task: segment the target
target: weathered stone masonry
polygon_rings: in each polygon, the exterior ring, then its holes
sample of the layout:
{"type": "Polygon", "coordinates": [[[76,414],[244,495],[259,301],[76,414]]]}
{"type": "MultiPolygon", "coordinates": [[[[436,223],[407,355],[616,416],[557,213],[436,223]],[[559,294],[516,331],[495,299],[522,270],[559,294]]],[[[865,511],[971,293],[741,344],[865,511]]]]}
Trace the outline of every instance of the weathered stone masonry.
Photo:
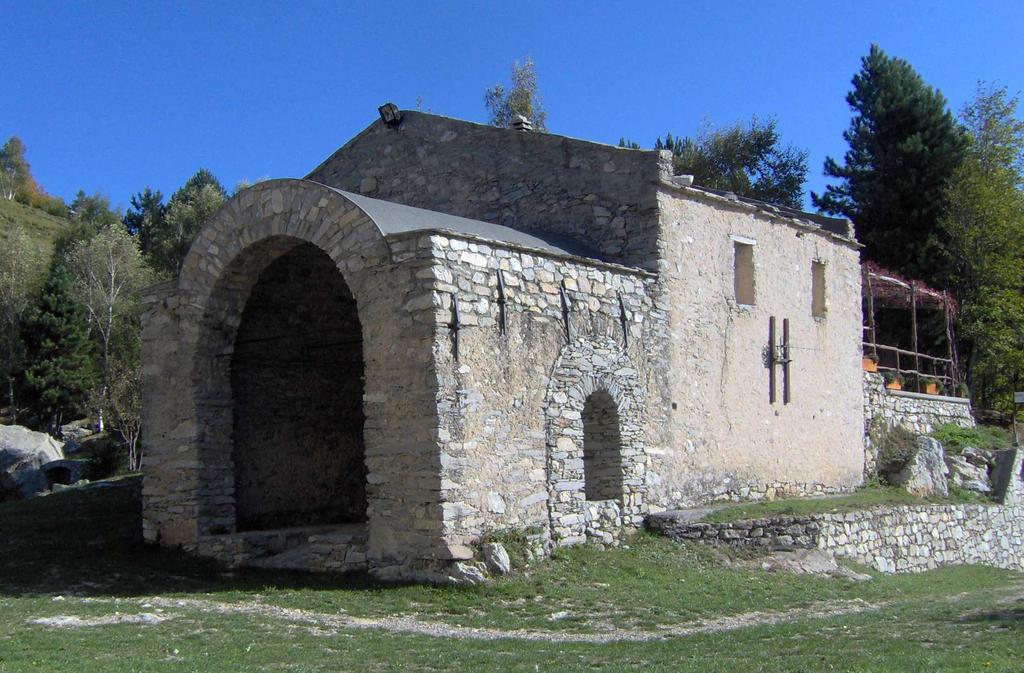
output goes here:
{"type": "Polygon", "coordinates": [[[372,124],[303,180],[271,180],[237,194],[195,241],[178,280],[154,287],[147,297],[143,331],[145,443],[144,532],[148,540],[177,545],[235,563],[342,570],[367,568],[382,577],[442,580],[472,577],[476,545],[493,530],[524,530],[539,550],[591,540],[614,544],[621,529],[638,526],[649,511],[715,499],[840,491],[857,485],[862,469],[859,322],[847,307],[860,306],[858,252],[848,224],[690,188],[671,179],[669,156],[407,112],[399,125],[372,124]],[[773,317],[792,326],[791,399],[770,401],[767,350],[767,325],[773,317]],[[737,303],[732,280],[735,239],[753,245],[754,305],[737,303]],[[811,268],[824,269],[826,313],[811,315],[811,268]]]}

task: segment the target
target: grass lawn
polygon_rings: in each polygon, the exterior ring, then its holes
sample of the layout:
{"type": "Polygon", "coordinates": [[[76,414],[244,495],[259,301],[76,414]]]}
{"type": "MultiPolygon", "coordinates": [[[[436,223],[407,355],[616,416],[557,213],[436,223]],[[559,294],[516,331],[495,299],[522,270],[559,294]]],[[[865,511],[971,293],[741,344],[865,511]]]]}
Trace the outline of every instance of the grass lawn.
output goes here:
{"type": "Polygon", "coordinates": [[[1024,575],[983,567],[955,567],[916,575],[882,576],[863,582],[771,573],[723,563],[706,549],[641,534],[629,540],[629,548],[603,552],[588,548],[573,549],[517,575],[483,587],[384,586],[365,579],[250,571],[233,572],[176,552],[143,547],[139,541],[138,477],[110,481],[108,488],[73,489],[27,502],[0,504],[0,673],[27,671],[624,671],[1024,671],[1024,575]]]}

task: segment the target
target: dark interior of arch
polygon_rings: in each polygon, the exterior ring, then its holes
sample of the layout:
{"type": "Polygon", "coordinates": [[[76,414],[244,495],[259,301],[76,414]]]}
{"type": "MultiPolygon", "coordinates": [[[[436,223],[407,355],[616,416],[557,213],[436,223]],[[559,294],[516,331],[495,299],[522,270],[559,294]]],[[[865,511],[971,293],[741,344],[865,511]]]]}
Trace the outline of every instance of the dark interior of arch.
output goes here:
{"type": "Polygon", "coordinates": [[[249,530],[362,521],[366,519],[366,475],[363,434],[364,416],[362,404],[364,371],[361,330],[356,303],[344,279],[329,256],[311,244],[301,244],[271,262],[263,269],[246,303],[237,333],[231,364],[231,382],[233,397],[233,455],[237,530],[249,530]]]}
{"type": "Polygon", "coordinates": [[[607,391],[596,391],[587,397],[582,414],[584,437],[584,486],[586,500],[620,500],[623,494],[623,470],[618,410],[615,401],[607,391]]]}

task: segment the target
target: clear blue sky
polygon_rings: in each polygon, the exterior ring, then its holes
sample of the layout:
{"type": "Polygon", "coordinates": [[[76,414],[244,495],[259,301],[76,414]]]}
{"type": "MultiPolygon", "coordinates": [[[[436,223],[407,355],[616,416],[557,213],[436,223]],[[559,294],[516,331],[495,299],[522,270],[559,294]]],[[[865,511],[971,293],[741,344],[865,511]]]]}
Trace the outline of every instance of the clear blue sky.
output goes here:
{"type": "Polygon", "coordinates": [[[1024,87],[1024,2],[684,2],[405,2],[58,2],[0,0],[5,71],[0,109],[0,141],[13,134],[24,139],[35,177],[50,192],[70,199],[78,189],[103,193],[122,206],[147,184],[169,194],[200,166],[211,169],[229,189],[242,179],[301,176],[377,117],[376,107],[388,100],[410,109],[421,96],[425,110],[484,122],[483,91],[506,77],[514,59],[534,58],[551,132],[611,143],[624,135],[648,147],[665,131],[693,135],[705,118],[720,125],[756,116],[776,116],[784,141],[810,151],[810,189],[822,189],[821,165],[826,155],[841,157],[850,113],[844,99],[851,78],[872,41],[908,61],[958,109],[974,94],[977,79],[996,81],[1016,91],[1024,87]]]}

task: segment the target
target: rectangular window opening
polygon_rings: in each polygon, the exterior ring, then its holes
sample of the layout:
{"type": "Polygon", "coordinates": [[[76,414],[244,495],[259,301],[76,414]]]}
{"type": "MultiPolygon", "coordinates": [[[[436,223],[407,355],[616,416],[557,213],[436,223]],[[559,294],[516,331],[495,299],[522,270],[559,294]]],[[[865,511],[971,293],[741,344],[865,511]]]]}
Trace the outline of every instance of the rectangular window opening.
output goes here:
{"type": "Polygon", "coordinates": [[[755,305],[754,251],[754,243],[734,239],[734,283],[735,299],[738,304],[745,305],[755,305]]]}
{"type": "Polygon", "coordinates": [[[826,297],[825,274],[825,263],[815,260],[812,264],[812,299],[811,312],[813,317],[818,318],[822,318],[826,317],[826,297]]]}

